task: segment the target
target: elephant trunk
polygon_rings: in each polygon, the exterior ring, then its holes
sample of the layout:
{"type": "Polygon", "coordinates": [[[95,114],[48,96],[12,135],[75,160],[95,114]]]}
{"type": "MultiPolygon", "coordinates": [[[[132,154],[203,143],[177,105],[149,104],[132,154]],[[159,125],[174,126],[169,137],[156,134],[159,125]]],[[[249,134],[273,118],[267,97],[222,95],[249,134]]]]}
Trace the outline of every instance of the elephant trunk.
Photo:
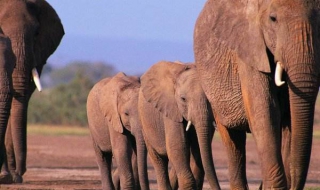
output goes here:
{"type": "Polygon", "coordinates": [[[211,145],[214,131],[213,120],[213,114],[212,114],[209,102],[205,100],[202,101],[206,101],[199,104],[200,105],[204,105],[208,106],[204,109],[202,107],[203,113],[197,116],[198,119],[194,123],[197,136],[199,143],[200,152],[204,170],[205,171],[205,175],[212,189],[220,189],[220,187],[216,173],[213,161],[212,154],[212,150],[211,145]]]}
{"type": "MultiPolygon", "coordinates": [[[[302,189],[305,183],[309,165],[311,152],[313,130],[313,126],[315,103],[318,91],[318,86],[317,77],[313,75],[309,74],[302,74],[290,73],[290,70],[288,73],[289,80],[288,81],[289,89],[291,121],[292,126],[291,131],[292,132],[291,139],[291,158],[290,168],[291,178],[291,187],[294,189],[302,189]]],[[[300,67],[300,71],[306,70],[300,67]]]]}
{"type": "Polygon", "coordinates": [[[294,25],[288,29],[290,29],[290,36],[286,39],[291,39],[291,41],[287,43],[286,50],[284,54],[284,59],[286,63],[284,66],[287,73],[287,79],[289,91],[290,110],[291,120],[291,136],[290,159],[290,163],[291,189],[303,189],[307,175],[310,161],[312,141],[315,104],[316,99],[319,89],[319,83],[318,79],[319,75],[319,62],[317,59],[318,56],[316,50],[318,44],[314,44],[317,40],[317,33],[314,32],[309,22],[297,20],[297,22],[293,21],[294,25]]]}
{"type": "Polygon", "coordinates": [[[30,64],[33,64],[33,57],[27,55],[33,55],[32,48],[29,47],[33,44],[32,43],[25,39],[24,35],[15,34],[10,37],[13,51],[16,61],[15,68],[12,75],[13,87],[14,90],[11,108],[10,119],[10,124],[8,130],[12,131],[6,138],[12,139],[12,146],[14,147],[8,148],[15,151],[13,153],[8,154],[8,160],[9,168],[12,172],[21,176],[25,173],[26,169],[26,160],[27,144],[26,139],[27,111],[28,106],[30,85],[31,77],[31,71],[30,64]]]}

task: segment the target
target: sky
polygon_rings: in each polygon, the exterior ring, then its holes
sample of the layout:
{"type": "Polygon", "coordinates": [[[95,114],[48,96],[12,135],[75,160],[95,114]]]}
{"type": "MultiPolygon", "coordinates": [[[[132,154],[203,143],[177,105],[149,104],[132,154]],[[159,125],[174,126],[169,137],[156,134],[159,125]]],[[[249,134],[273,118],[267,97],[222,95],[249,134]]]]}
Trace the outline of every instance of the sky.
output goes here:
{"type": "Polygon", "coordinates": [[[133,1],[115,0],[100,0],[92,1],[86,0],[68,1],[54,0],[47,0],[54,8],[60,17],[66,33],[60,45],[56,51],[48,60],[48,63],[62,66],[73,61],[100,61],[115,65],[118,70],[130,73],[139,73],[143,72],[154,63],[161,60],[190,62],[194,61],[192,48],[193,38],[193,31],[196,20],[206,0],[191,1],[179,0],[164,0],[160,1],[138,0],[133,1]]]}

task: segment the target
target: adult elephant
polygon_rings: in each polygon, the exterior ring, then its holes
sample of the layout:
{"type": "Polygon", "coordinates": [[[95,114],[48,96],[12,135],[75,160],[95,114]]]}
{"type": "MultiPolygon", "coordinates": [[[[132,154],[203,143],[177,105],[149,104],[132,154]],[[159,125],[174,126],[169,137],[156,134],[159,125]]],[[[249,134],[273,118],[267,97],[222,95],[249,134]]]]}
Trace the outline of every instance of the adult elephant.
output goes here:
{"type": "Polygon", "coordinates": [[[138,113],[138,98],[140,86],[140,81],[138,77],[127,76],[121,72],[114,77],[104,79],[99,82],[93,87],[88,96],[87,103],[87,112],[89,127],[93,141],[97,162],[100,170],[102,183],[102,188],[110,190],[115,188],[112,179],[111,171],[112,157],[116,160],[121,189],[139,189],[139,181],[141,189],[149,189],[147,169],[147,155],[146,146],[142,135],[140,119],[138,113]],[[131,161],[133,155],[136,155],[136,160],[131,161]]]}
{"type": "Polygon", "coordinates": [[[247,182],[245,168],[245,152],[246,130],[250,129],[255,139],[262,166],[263,188],[286,189],[303,189],[308,171],[312,141],[314,111],[315,103],[319,87],[319,73],[320,67],[319,50],[319,1],[292,0],[238,1],[228,1],[208,0],[205,5],[197,20],[194,33],[194,53],[203,88],[213,108],[217,124],[228,153],[230,182],[231,189],[247,189],[247,182]],[[285,140],[281,139],[281,125],[288,132],[285,140]],[[281,156],[281,140],[286,142],[283,151],[283,162],[281,156]]]}
{"type": "Polygon", "coordinates": [[[183,64],[179,63],[162,61],[155,64],[141,77],[141,88],[139,98],[139,111],[142,124],[142,128],[148,151],[150,157],[153,162],[157,175],[157,180],[159,189],[171,189],[168,174],[168,158],[177,174],[179,188],[184,189],[189,189],[202,188],[202,182],[204,172],[212,188],[216,189],[220,189],[215,170],[212,157],[211,143],[214,131],[212,110],[202,89],[197,76],[195,65],[191,64],[183,64]],[[190,150],[189,143],[191,147],[191,154],[195,160],[195,170],[191,172],[190,165],[190,150]],[[199,176],[193,176],[196,172],[199,176]],[[195,178],[199,179],[196,183],[195,178]],[[189,132],[185,131],[190,128],[189,132]]]}
{"type": "Polygon", "coordinates": [[[22,176],[26,170],[26,136],[27,114],[28,102],[35,88],[35,81],[38,85],[39,90],[41,90],[38,77],[47,59],[57,48],[64,34],[64,30],[60,20],[54,9],[44,0],[0,0],[0,25],[5,35],[9,37],[14,55],[15,59],[15,67],[12,74],[13,90],[13,97],[6,135],[6,144],[8,163],[8,167],[3,164],[1,179],[8,179],[9,173],[11,173],[14,182],[22,182],[22,176]],[[32,79],[32,75],[36,77],[32,79]]]}

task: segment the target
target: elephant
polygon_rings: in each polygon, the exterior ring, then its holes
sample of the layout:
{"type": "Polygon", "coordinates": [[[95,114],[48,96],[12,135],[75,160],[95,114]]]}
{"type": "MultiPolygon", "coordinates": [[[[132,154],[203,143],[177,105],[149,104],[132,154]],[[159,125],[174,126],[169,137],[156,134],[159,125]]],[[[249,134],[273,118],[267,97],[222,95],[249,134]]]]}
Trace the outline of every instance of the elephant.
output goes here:
{"type": "Polygon", "coordinates": [[[208,0],[205,4],[197,19],[194,30],[194,48],[195,62],[204,92],[208,98],[213,110],[218,129],[221,134],[228,156],[230,185],[231,189],[247,189],[245,148],[246,138],[246,131],[250,131],[253,135],[261,161],[262,183],[262,189],[303,189],[306,181],[310,161],[315,103],[319,88],[320,74],[319,45],[319,9],[320,1],[293,0],[237,1],[228,1],[208,0]]]}
{"type": "Polygon", "coordinates": [[[140,80],[138,77],[128,76],[122,72],[111,78],[106,78],[95,84],[89,93],[87,100],[87,110],[88,122],[97,161],[101,175],[102,189],[113,189],[118,186],[112,183],[111,166],[113,157],[117,164],[117,173],[119,176],[121,189],[138,189],[140,184],[140,189],[149,189],[149,185],[147,169],[147,149],[142,134],[140,118],[138,114],[138,98],[140,86],[140,80]],[[131,160],[134,154],[136,159],[131,160]]]}
{"type": "MultiPolygon", "coordinates": [[[[6,154],[7,160],[0,164],[2,168],[0,179],[0,183],[19,183],[23,182],[22,176],[26,171],[26,166],[27,146],[26,142],[27,112],[29,100],[36,87],[41,91],[41,84],[39,79],[42,69],[48,58],[56,49],[60,43],[64,34],[64,30],[60,18],[48,2],[43,0],[0,0],[0,26],[4,35],[10,39],[11,46],[15,60],[12,64],[14,67],[11,77],[12,83],[12,97],[10,113],[7,126],[1,126],[1,133],[7,131],[4,138],[2,133],[1,142],[5,139],[6,153],[1,151],[1,154],[6,154]]],[[[7,110],[10,108],[6,106],[7,110]]]]}
{"type": "Polygon", "coordinates": [[[170,161],[177,175],[179,188],[184,189],[201,189],[203,184],[204,172],[212,189],[220,189],[213,162],[211,146],[214,130],[212,125],[214,120],[212,111],[209,103],[202,89],[196,74],[196,68],[194,64],[184,64],[176,62],[160,61],[152,66],[141,78],[141,86],[139,94],[139,112],[142,125],[142,130],[145,140],[149,156],[156,171],[157,177],[158,189],[172,189],[169,178],[168,163],[170,161]],[[190,166],[190,156],[194,158],[196,164],[192,172],[190,166]]]}

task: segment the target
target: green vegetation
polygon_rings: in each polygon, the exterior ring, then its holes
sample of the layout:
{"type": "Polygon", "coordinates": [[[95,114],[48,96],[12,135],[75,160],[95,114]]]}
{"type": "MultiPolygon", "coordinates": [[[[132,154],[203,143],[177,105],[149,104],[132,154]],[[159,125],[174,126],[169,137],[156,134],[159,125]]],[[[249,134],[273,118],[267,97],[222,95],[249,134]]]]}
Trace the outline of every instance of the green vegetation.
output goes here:
{"type": "Polygon", "coordinates": [[[57,84],[40,92],[36,91],[32,96],[29,104],[28,115],[28,123],[31,124],[64,125],[79,126],[87,126],[86,101],[89,92],[95,83],[103,78],[111,76],[115,74],[115,70],[109,65],[104,66],[100,63],[79,63],[75,62],[66,66],[66,67],[59,69],[58,71],[51,68],[46,70],[41,77],[47,80],[47,84],[52,82],[49,81],[64,79],[64,83],[57,84]],[[71,78],[67,78],[67,76],[72,76],[71,78]]]}

